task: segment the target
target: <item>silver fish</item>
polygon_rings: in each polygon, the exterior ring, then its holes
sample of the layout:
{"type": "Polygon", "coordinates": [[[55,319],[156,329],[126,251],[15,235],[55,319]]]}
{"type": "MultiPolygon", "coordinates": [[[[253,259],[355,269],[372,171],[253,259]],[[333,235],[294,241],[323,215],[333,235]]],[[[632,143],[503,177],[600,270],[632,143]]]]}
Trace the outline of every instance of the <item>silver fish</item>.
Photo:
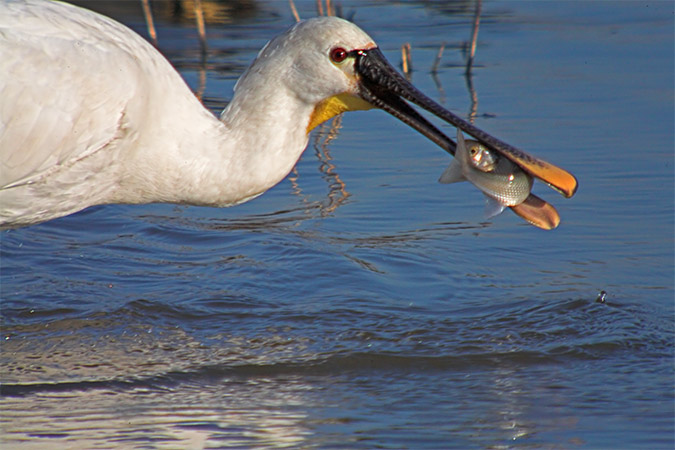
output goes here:
{"type": "Polygon", "coordinates": [[[486,216],[491,217],[501,213],[505,207],[518,205],[525,201],[530,194],[533,183],[533,178],[512,161],[489,149],[477,141],[465,140],[460,130],[458,128],[456,153],[452,162],[440,177],[439,182],[445,184],[466,181],[470,182],[485,194],[487,199],[486,216]]]}

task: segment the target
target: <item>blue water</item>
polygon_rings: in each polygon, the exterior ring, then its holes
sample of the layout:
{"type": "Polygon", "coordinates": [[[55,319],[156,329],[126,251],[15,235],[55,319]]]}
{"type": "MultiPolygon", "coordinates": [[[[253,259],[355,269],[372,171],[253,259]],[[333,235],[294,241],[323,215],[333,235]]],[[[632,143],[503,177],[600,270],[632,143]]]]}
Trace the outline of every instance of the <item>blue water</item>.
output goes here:
{"type": "MultiPolygon", "coordinates": [[[[476,103],[476,124],[501,138],[573,172],[581,182],[578,193],[569,201],[538,183],[534,192],[556,206],[563,220],[558,230],[545,232],[528,225],[509,211],[487,222],[483,217],[483,197],[472,185],[435,183],[451,159],[427,140],[381,111],[347,113],[335,137],[328,125],[316,131],[295,172],[261,198],[231,209],[161,205],[96,207],[49,223],[0,233],[2,318],[0,425],[3,448],[630,448],[671,449],[675,445],[674,392],[674,9],[672,1],[558,2],[486,1],[483,8],[472,81],[476,103]],[[607,291],[606,303],[595,302],[600,290],[607,291]]],[[[470,38],[474,2],[342,2],[343,11],[374,37],[392,63],[399,64],[401,43],[412,43],[413,83],[458,114],[468,115],[473,105],[464,75],[463,44],[470,38]],[[447,44],[435,80],[430,70],[441,43],[447,44]]],[[[160,47],[211,109],[218,112],[229,100],[235,80],[266,40],[293,23],[287,2],[253,2],[208,24],[209,46],[204,71],[193,21],[174,20],[154,2],[160,47]]],[[[146,36],[136,2],[93,3],[146,36]]],[[[297,2],[301,17],[315,16],[314,2],[297,2]]]]}

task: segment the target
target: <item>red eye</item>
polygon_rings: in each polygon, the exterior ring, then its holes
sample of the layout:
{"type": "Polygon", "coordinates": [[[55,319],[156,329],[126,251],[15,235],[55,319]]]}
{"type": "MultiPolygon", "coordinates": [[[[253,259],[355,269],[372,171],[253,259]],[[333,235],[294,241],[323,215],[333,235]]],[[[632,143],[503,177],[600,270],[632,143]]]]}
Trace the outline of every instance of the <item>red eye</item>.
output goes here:
{"type": "Polygon", "coordinates": [[[332,49],[330,53],[330,57],[333,62],[339,63],[343,61],[347,58],[348,54],[348,53],[345,49],[340,47],[335,47],[337,48],[332,49]]]}

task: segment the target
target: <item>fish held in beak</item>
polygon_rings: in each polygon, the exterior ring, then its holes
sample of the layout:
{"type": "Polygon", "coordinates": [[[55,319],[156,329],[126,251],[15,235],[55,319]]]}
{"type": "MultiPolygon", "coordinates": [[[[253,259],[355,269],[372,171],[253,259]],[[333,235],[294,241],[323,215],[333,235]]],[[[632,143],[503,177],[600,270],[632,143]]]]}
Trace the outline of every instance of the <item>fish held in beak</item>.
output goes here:
{"type": "Polygon", "coordinates": [[[487,199],[486,208],[486,217],[490,218],[499,214],[508,206],[515,206],[525,201],[530,194],[533,183],[532,177],[511,161],[488,148],[476,141],[464,139],[462,132],[458,128],[455,156],[448,168],[444,171],[439,180],[440,183],[446,184],[464,181],[469,181],[481,191],[487,199]]]}
{"type": "Polygon", "coordinates": [[[454,155],[456,150],[456,144],[411,107],[405,100],[415,104],[470,135],[482,144],[513,162],[533,177],[538,178],[566,197],[571,197],[576,192],[578,185],[576,178],[570,173],[552,164],[533,156],[502,141],[455,115],[425,95],[406,80],[386,61],[378,47],[349,52],[354,58],[356,71],[360,78],[359,83],[360,95],[363,99],[377,107],[383,109],[417,130],[442,148],[454,155]]]}
{"type": "Polygon", "coordinates": [[[546,230],[552,230],[560,224],[560,216],[554,207],[542,199],[531,193],[533,182],[532,177],[511,161],[492,151],[476,141],[470,140],[464,140],[462,133],[458,130],[455,158],[438,180],[442,183],[451,183],[463,181],[469,181],[485,194],[487,200],[486,213],[487,218],[500,214],[507,205],[517,215],[536,227],[546,230]]]}

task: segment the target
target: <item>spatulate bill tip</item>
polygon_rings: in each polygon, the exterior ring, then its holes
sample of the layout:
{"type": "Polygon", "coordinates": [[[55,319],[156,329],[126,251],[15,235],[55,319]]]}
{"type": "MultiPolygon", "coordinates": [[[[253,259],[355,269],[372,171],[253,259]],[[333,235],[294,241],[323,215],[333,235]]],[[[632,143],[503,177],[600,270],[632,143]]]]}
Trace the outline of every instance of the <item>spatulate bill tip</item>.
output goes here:
{"type": "Polygon", "coordinates": [[[550,204],[531,193],[525,201],[520,204],[510,207],[514,213],[536,227],[546,230],[551,230],[556,228],[560,222],[560,217],[556,209],[550,204]]]}
{"type": "Polygon", "coordinates": [[[561,171],[565,172],[564,176],[555,178],[556,177],[549,177],[545,178],[537,176],[540,180],[547,184],[566,198],[571,198],[576,192],[578,188],[578,182],[575,176],[559,168],[555,168],[561,171]]]}
{"type": "Polygon", "coordinates": [[[517,149],[507,152],[500,150],[502,154],[520,167],[534,177],[537,178],[551,187],[565,197],[570,198],[576,193],[578,186],[577,178],[569,172],[555,165],[517,149]]]}

